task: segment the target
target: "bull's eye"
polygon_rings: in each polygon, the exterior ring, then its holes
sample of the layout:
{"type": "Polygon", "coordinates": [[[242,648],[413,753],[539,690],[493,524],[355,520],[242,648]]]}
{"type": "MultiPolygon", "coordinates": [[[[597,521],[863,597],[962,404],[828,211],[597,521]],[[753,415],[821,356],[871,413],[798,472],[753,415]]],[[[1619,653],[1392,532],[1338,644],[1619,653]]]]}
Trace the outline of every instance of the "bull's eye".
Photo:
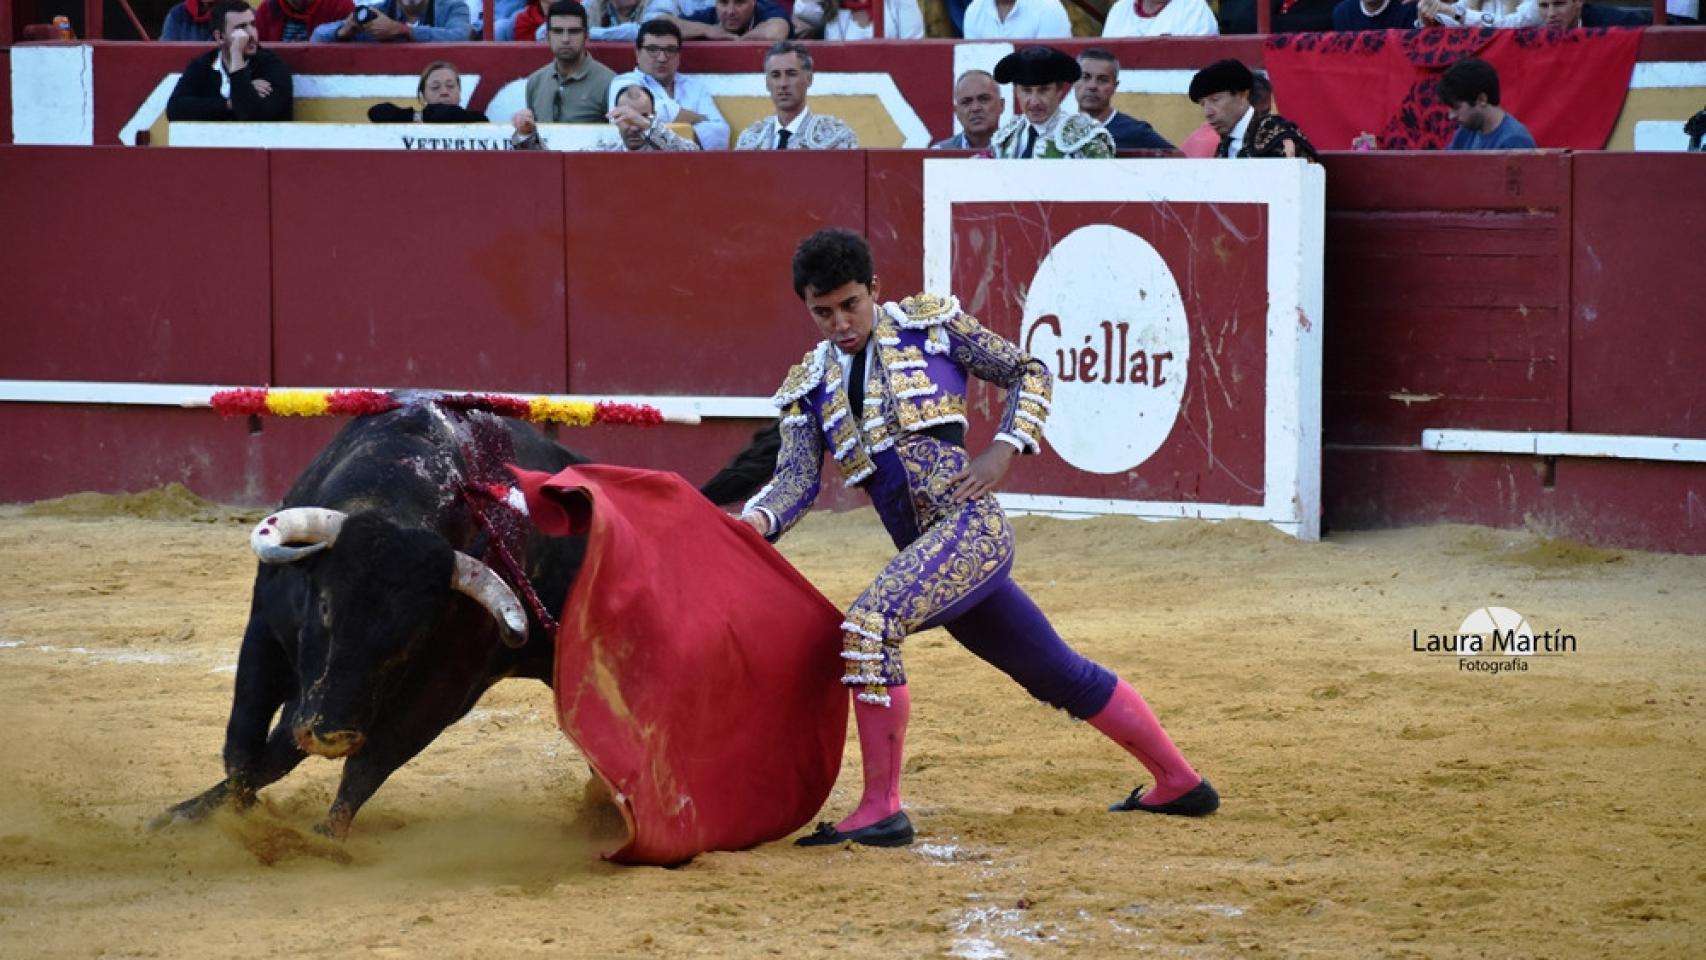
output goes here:
{"type": "Polygon", "coordinates": [[[332,615],[332,606],[330,600],[322,594],[317,597],[317,604],[320,622],[322,626],[329,629],[331,625],[332,615]]]}

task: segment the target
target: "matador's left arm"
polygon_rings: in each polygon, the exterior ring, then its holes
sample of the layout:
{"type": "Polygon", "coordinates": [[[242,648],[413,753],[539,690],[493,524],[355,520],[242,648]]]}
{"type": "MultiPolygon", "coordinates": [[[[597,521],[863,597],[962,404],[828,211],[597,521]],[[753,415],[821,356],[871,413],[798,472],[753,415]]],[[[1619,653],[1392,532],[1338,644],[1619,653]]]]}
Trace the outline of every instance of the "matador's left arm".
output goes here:
{"type": "Polygon", "coordinates": [[[1044,364],[1004,338],[982,326],[973,316],[956,310],[943,325],[949,339],[950,357],[980,379],[1006,388],[1006,400],[995,438],[1011,445],[1021,453],[1038,453],[1051,403],[1052,376],[1044,364]]]}

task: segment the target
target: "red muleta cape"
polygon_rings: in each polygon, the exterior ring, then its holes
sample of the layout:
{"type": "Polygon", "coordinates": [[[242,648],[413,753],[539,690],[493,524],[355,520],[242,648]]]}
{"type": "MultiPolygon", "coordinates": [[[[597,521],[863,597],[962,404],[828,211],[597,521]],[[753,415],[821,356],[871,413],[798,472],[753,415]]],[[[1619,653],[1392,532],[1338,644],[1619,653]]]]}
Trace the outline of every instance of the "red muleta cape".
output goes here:
{"type": "Polygon", "coordinates": [[[674,473],[587,464],[550,475],[512,467],[534,523],[547,535],[587,534],[586,558],[565,604],[556,641],[555,692],[560,726],[610,788],[628,828],[627,841],[603,855],[624,864],[678,864],[703,851],[740,849],[785,837],[807,823],[821,808],[839,772],[846,733],[848,699],[840,679],[840,612],[748,526],[726,515],[674,473]]]}

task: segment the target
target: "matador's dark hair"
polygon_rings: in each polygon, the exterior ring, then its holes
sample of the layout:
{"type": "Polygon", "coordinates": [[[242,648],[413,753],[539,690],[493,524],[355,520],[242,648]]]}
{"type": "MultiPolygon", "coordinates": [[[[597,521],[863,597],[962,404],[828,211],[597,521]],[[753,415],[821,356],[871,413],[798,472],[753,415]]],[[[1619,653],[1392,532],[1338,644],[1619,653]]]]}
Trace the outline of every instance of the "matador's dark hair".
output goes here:
{"type": "Polygon", "coordinates": [[[800,243],[795,252],[792,263],[794,290],[803,301],[808,288],[818,294],[834,290],[851,281],[870,286],[874,277],[873,258],[868,244],[862,236],[846,228],[827,228],[810,235],[800,243]]]}

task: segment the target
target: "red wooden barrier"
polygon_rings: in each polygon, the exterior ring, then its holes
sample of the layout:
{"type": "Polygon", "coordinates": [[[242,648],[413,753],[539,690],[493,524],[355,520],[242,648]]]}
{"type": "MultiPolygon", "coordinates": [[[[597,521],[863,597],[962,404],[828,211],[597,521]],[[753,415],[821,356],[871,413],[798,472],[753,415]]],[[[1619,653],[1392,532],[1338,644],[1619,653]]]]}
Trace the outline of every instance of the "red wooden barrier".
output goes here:
{"type": "Polygon", "coordinates": [[[464,152],[367,153],[276,150],[271,156],[275,383],[326,386],[427,386],[546,393],[565,392],[565,226],[583,236],[592,232],[564,204],[562,159],[544,154],[504,155],[501,176],[485,155],[464,152]]]}
{"type": "Polygon", "coordinates": [[[1565,320],[1569,298],[1570,158],[1563,154],[1341,154],[1329,156],[1324,417],[1326,443],[1415,445],[1423,428],[1440,426],[1556,430],[1567,428],[1569,342],[1565,320]]]}
{"type": "MultiPolygon", "coordinates": [[[[782,158],[165,151],[0,147],[0,251],[6,270],[0,377],[324,385],[429,384],[515,390],[765,395],[812,334],[787,281],[787,253],[803,232],[829,222],[861,227],[873,238],[890,294],[920,286],[920,153],[879,152],[782,158]]],[[[1616,544],[1706,552],[1706,485],[1699,465],[1428,453],[1416,447],[1423,427],[1496,427],[1706,436],[1706,335],[1696,321],[1700,282],[1682,266],[1706,224],[1706,157],[1532,154],[1464,156],[1343,154],[1328,157],[1324,504],[1330,528],[1455,520],[1541,528],[1616,544]]],[[[221,500],[271,501],[339,424],[268,420],[260,432],[202,411],[2,403],[0,425],[15,451],[0,479],[0,500],[30,499],[81,489],[132,489],[177,479],[221,500]]],[[[564,441],[603,459],[672,468],[700,480],[739,446],[752,423],[727,421],[696,429],[562,431],[564,441]]]]}
{"type": "Polygon", "coordinates": [[[798,240],[813,230],[836,224],[861,229],[865,221],[865,165],[862,153],[814,154],[805,162],[798,153],[769,152],[750,154],[721,153],[695,157],[690,175],[676,158],[665,156],[585,155],[566,163],[564,215],[571,228],[567,270],[571,391],[584,394],[683,392],[709,395],[768,396],[779,386],[782,375],[818,338],[792,289],[789,262],[798,240]]]}
{"type": "Polygon", "coordinates": [[[0,149],[0,255],[5,346],[0,351],[0,378],[185,382],[254,382],[270,376],[271,268],[273,262],[267,192],[269,159],[263,151],[211,151],[191,157],[163,151],[40,147],[0,149]]]}
{"type": "Polygon", "coordinates": [[[1706,438],[1706,290],[1699,273],[1706,228],[1706,209],[1698,200],[1706,194],[1706,157],[1687,155],[1582,154],[1574,157],[1575,179],[1570,335],[1571,341],[1570,426],[1578,431],[1706,438]]]}

